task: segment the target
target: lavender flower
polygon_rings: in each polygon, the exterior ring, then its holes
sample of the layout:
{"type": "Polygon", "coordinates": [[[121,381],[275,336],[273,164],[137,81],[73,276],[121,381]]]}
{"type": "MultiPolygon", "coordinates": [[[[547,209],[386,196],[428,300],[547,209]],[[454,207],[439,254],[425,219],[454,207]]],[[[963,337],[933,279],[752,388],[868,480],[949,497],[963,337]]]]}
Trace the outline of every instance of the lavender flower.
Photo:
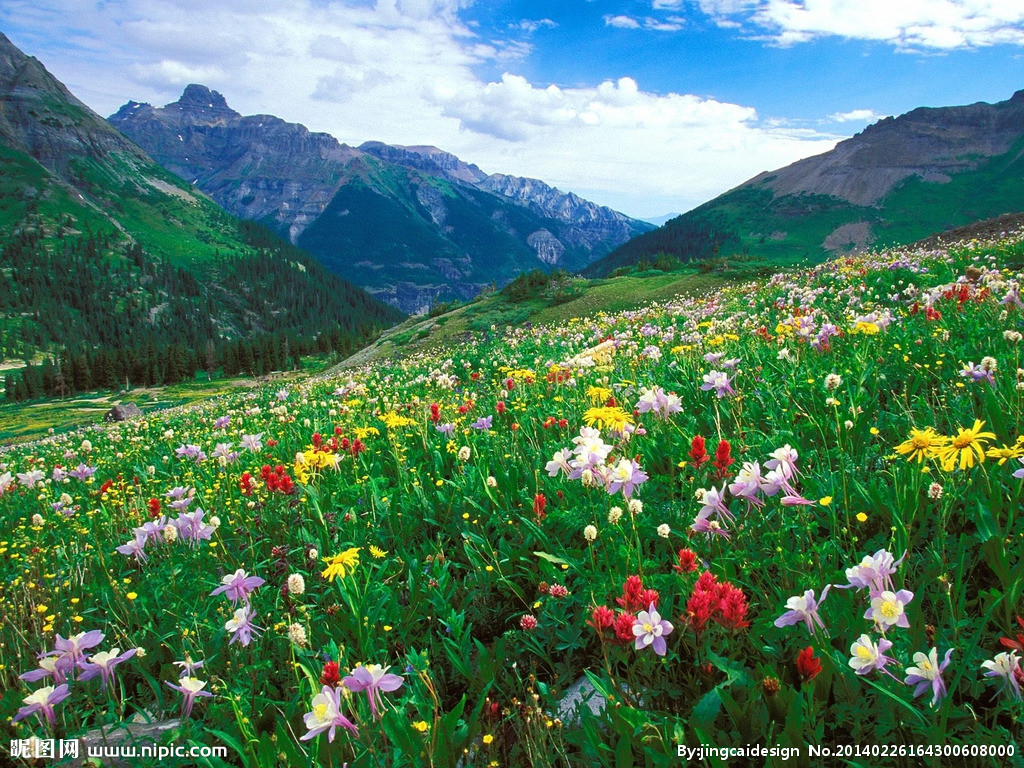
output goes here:
{"type": "Polygon", "coordinates": [[[68,473],[69,476],[84,482],[93,476],[98,469],[95,467],[90,467],[84,463],[79,463],[79,465],[73,470],[68,473]]]}
{"type": "Polygon", "coordinates": [[[905,606],[911,602],[914,596],[912,592],[905,590],[894,592],[886,590],[871,598],[871,605],[864,615],[864,618],[872,619],[882,633],[894,626],[909,628],[909,621],[905,613],[905,606]]]}
{"type": "Polygon", "coordinates": [[[169,523],[176,528],[180,537],[184,540],[190,541],[194,544],[202,539],[209,540],[215,530],[212,526],[203,524],[204,511],[198,507],[194,512],[181,514],[174,520],[169,523]]]}
{"type": "Polygon", "coordinates": [[[444,424],[439,424],[435,425],[435,429],[439,432],[450,438],[453,436],[455,429],[455,423],[446,423],[444,424]]]}
{"type": "Polygon", "coordinates": [[[822,591],[819,601],[815,599],[815,593],[813,589],[805,591],[804,595],[790,597],[787,601],[786,606],[788,610],[773,622],[776,627],[792,626],[800,621],[804,622],[809,633],[813,634],[816,630],[816,626],[822,629],[826,628],[818,613],[819,605],[824,602],[831,585],[827,585],[822,591]]]}
{"type": "Polygon", "coordinates": [[[307,741],[324,732],[328,731],[328,741],[333,742],[336,730],[339,726],[350,730],[353,734],[357,733],[356,726],[342,714],[340,710],[341,687],[334,688],[324,685],[318,695],[313,697],[311,711],[303,717],[308,732],[301,737],[299,741],[307,741]]]}
{"type": "Polygon", "coordinates": [[[165,680],[165,685],[181,693],[183,698],[180,716],[182,720],[187,720],[190,716],[196,697],[212,697],[213,693],[203,690],[207,682],[190,676],[179,678],[179,684],[177,685],[165,680]]]}
{"type": "Polygon", "coordinates": [[[75,668],[81,665],[84,658],[84,652],[93,648],[103,641],[105,634],[98,630],[93,630],[73,635],[66,639],[57,633],[55,641],[55,650],[49,653],[58,657],[58,664],[65,673],[69,673],[75,668]]]}
{"type": "Polygon", "coordinates": [[[187,654],[184,661],[175,661],[173,664],[180,667],[179,677],[194,677],[194,672],[204,666],[205,660],[193,662],[187,654]]]}
{"type": "Polygon", "coordinates": [[[919,697],[931,688],[933,695],[931,706],[937,705],[946,694],[946,688],[941,676],[944,669],[948,666],[953,649],[949,649],[946,653],[943,662],[939,664],[937,656],[937,650],[934,646],[927,655],[920,652],[915,653],[913,659],[917,666],[907,668],[906,685],[915,685],[914,698],[919,697]]]}
{"type": "Polygon", "coordinates": [[[59,684],[65,682],[66,676],[65,671],[62,667],[60,660],[51,654],[43,654],[38,655],[38,667],[19,676],[20,679],[26,682],[36,682],[43,679],[52,678],[54,683],[59,684]]]}
{"type": "Polygon", "coordinates": [[[883,653],[893,646],[892,642],[881,637],[876,645],[868,634],[863,634],[852,644],[850,649],[851,657],[848,664],[859,675],[866,675],[873,671],[885,671],[887,665],[896,661],[883,653]]]}
{"type": "Polygon", "coordinates": [[[21,707],[11,721],[16,722],[33,714],[40,714],[40,718],[52,729],[55,725],[55,719],[54,706],[69,696],[70,692],[67,684],[62,684],[56,687],[50,686],[42,687],[28,696],[23,700],[25,705],[21,707]]]}
{"type": "Polygon", "coordinates": [[[1002,679],[1003,683],[998,692],[1009,689],[1012,697],[1019,701],[1022,697],[1022,692],[1018,679],[1021,669],[1016,649],[1009,652],[998,653],[992,660],[984,661],[981,666],[989,671],[985,673],[985,677],[1002,679]]]}
{"type": "Polygon", "coordinates": [[[391,667],[383,667],[373,664],[356,667],[349,676],[345,677],[341,682],[345,687],[354,692],[364,691],[367,695],[373,719],[378,719],[383,703],[380,691],[393,692],[404,684],[403,677],[386,672],[391,667]]]}
{"type": "Polygon", "coordinates": [[[491,429],[493,416],[490,415],[478,418],[474,423],[470,425],[474,429],[486,431],[491,429]]]}
{"type": "Polygon", "coordinates": [[[123,545],[116,547],[117,552],[126,556],[134,556],[137,562],[142,562],[148,559],[144,551],[146,539],[137,532],[135,538],[123,545]]]}
{"type": "Polygon", "coordinates": [[[135,655],[138,649],[133,648],[120,655],[120,649],[115,647],[110,652],[102,652],[91,655],[86,663],[82,665],[82,671],[78,681],[83,681],[93,678],[98,674],[102,676],[101,690],[105,690],[113,675],[116,666],[135,655]]]}
{"type": "Polygon", "coordinates": [[[261,629],[252,623],[251,609],[249,605],[245,605],[234,611],[233,617],[226,622],[224,627],[232,636],[229,645],[239,641],[244,647],[249,645],[254,635],[258,637],[261,629]]]}
{"type": "Polygon", "coordinates": [[[845,570],[849,585],[836,585],[845,588],[868,589],[870,597],[875,597],[886,591],[894,591],[892,576],[906,556],[906,552],[897,562],[887,550],[881,549],[871,556],[865,556],[859,565],[845,570]]]}
{"type": "Polygon", "coordinates": [[[259,452],[263,446],[262,441],[263,433],[260,433],[252,435],[242,435],[241,442],[242,447],[251,452],[259,452]]]}
{"type": "Polygon", "coordinates": [[[234,574],[224,576],[221,581],[222,585],[211,592],[209,596],[215,596],[224,593],[234,603],[241,601],[248,603],[251,592],[265,583],[265,579],[255,576],[248,576],[244,569],[237,569],[234,574]]]}
{"type": "Polygon", "coordinates": [[[707,391],[714,390],[718,398],[734,395],[735,392],[731,385],[731,380],[726,373],[716,370],[712,370],[703,376],[704,383],[699,387],[703,391],[707,391]]]}
{"type": "Polygon", "coordinates": [[[609,495],[617,493],[620,489],[627,500],[631,498],[636,486],[648,480],[648,475],[642,471],[636,460],[623,458],[609,472],[606,478],[606,490],[609,495]]]}
{"type": "Polygon", "coordinates": [[[668,621],[662,619],[652,601],[647,611],[640,611],[637,615],[632,630],[635,640],[635,649],[639,650],[651,646],[657,655],[662,656],[666,655],[667,647],[665,637],[673,631],[673,625],[668,621]]]}

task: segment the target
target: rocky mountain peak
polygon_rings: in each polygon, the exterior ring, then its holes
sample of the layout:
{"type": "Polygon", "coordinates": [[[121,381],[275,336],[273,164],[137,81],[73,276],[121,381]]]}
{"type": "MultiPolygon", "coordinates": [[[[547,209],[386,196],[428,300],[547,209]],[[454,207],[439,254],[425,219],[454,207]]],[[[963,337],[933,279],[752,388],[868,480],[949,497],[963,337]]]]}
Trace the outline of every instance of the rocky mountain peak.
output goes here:
{"type": "Polygon", "coordinates": [[[240,114],[229,107],[224,96],[218,92],[200,84],[188,84],[178,101],[168,104],[164,109],[170,112],[179,112],[183,117],[187,117],[193,122],[211,123],[240,117],[240,114]]]}

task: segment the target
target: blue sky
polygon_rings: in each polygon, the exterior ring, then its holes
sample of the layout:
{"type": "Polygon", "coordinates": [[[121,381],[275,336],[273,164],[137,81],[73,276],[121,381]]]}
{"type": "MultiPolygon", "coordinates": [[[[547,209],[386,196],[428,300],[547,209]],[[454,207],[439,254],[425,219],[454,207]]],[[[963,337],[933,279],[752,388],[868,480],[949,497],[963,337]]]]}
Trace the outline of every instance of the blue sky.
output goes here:
{"type": "Polygon", "coordinates": [[[829,149],[876,119],[915,108],[1003,100],[1024,86],[1024,2],[1017,0],[482,0],[3,0],[0,6],[0,30],[25,52],[34,55],[95,111],[107,116],[129,99],[159,104],[175,100],[187,83],[200,82],[223,93],[231,106],[244,114],[268,113],[326,132],[351,145],[370,140],[439,146],[488,171],[531,176],[640,217],[687,210],[759,173],[829,149]]]}

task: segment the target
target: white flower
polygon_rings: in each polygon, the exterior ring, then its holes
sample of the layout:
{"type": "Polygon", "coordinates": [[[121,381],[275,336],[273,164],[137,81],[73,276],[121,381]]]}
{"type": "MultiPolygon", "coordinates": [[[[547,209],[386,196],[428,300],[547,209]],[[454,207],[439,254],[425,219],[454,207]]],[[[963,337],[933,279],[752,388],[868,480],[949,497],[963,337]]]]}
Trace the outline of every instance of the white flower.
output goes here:
{"type": "Polygon", "coordinates": [[[318,556],[318,552],[315,548],[311,548],[307,554],[307,558],[312,561],[317,560],[318,556]]]}
{"type": "Polygon", "coordinates": [[[178,539],[178,529],[174,525],[168,524],[163,530],[163,537],[166,542],[172,543],[178,539]]]}
{"type": "Polygon", "coordinates": [[[631,515],[635,515],[640,514],[643,510],[643,506],[642,502],[638,499],[631,499],[628,504],[628,509],[631,515]]]}
{"type": "Polygon", "coordinates": [[[305,581],[303,575],[298,573],[292,573],[287,580],[287,588],[289,593],[295,595],[302,595],[305,591],[305,581]]]}
{"type": "Polygon", "coordinates": [[[593,542],[597,537],[598,533],[597,528],[593,525],[587,525],[584,529],[583,534],[585,539],[589,542],[593,542]]]}
{"type": "Polygon", "coordinates": [[[308,641],[306,632],[303,626],[297,623],[293,623],[288,626],[288,636],[290,641],[294,644],[300,647],[305,647],[308,641]]]}
{"type": "Polygon", "coordinates": [[[493,476],[487,476],[486,483],[487,487],[491,488],[495,488],[498,484],[496,478],[493,476]]]}
{"type": "Polygon", "coordinates": [[[608,522],[611,524],[616,524],[620,519],[624,511],[618,506],[614,506],[609,510],[608,517],[608,522]]]}
{"type": "Polygon", "coordinates": [[[32,526],[36,527],[40,527],[44,525],[44,520],[41,514],[37,513],[32,516],[31,522],[32,526]]]}
{"type": "Polygon", "coordinates": [[[471,449],[467,446],[463,446],[459,448],[457,456],[459,460],[465,462],[469,460],[471,455],[471,449]]]}
{"type": "Polygon", "coordinates": [[[658,535],[663,538],[668,538],[670,534],[670,526],[667,524],[662,524],[658,526],[657,531],[658,535]]]}
{"type": "Polygon", "coordinates": [[[831,373],[826,376],[824,381],[826,389],[831,392],[837,389],[842,384],[842,380],[841,376],[835,373],[831,373]]]}
{"type": "Polygon", "coordinates": [[[215,529],[220,527],[221,521],[219,517],[213,514],[209,519],[209,524],[215,529]]]}

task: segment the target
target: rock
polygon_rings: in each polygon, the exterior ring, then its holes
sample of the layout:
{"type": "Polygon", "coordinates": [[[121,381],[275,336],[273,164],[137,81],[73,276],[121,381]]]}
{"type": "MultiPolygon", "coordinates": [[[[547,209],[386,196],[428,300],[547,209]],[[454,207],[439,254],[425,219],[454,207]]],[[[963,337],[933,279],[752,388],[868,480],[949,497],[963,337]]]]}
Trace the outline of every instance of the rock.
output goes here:
{"type": "Polygon", "coordinates": [[[144,412],[134,403],[124,403],[117,405],[113,408],[105,415],[104,420],[108,422],[118,422],[142,416],[144,412]]]}
{"type": "Polygon", "coordinates": [[[568,687],[557,708],[557,716],[565,725],[574,725],[579,723],[580,719],[579,711],[581,707],[585,707],[596,716],[602,713],[607,703],[605,699],[595,688],[585,676],[581,677],[568,687]]]}

